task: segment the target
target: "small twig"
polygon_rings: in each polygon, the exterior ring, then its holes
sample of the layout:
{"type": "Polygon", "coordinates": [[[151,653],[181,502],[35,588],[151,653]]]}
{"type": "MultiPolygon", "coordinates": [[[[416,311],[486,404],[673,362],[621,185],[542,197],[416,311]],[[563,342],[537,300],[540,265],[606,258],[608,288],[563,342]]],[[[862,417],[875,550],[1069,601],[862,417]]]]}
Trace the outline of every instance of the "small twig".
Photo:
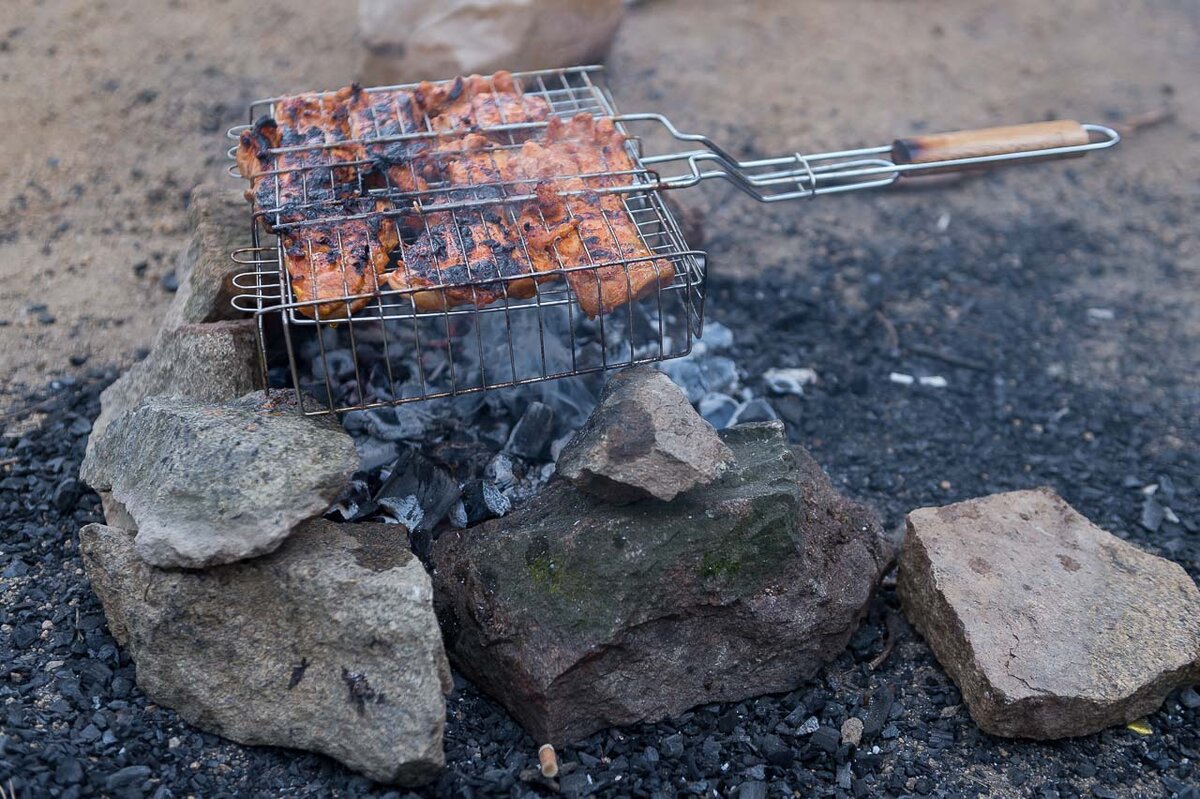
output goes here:
{"type": "Polygon", "coordinates": [[[10,457],[8,458],[0,459],[0,468],[12,465],[18,463],[20,459],[17,457],[10,457]]]}
{"type": "Polygon", "coordinates": [[[899,340],[898,333],[894,325],[880,309],[875,309],[875,315],[880,322],[885,328],[887,334],[889,350],[896,350],[899,346],[899,340]]]}
{"type": "Polygon", "coordinates": [[[897,614],[893,612],[889,612],[886,618],[886,637],[883,650],[873,659],[869,663],[869,668],[873,671],[877,670],[888,658],[894,649],[899,633],[899,620],[897,614]]]}
{"type": "Polygon", "coordinates": [[[1123,136],[1127,136],[1142,129],[1149,128],[1166,122],[1173,121],[1176,113],[1170,108],[1161,108],[1126,117],[1119,121],[1112,124],[1113,129],[1123,136]]]}
{"type": "Polygon", "coordinates": [[[986,372],[991,371],[990,367],[985,363],[961,356],[916,344],[910,344],[905,347],[914,354],[942,361],[949,364],[978,371],[986,372]]]}

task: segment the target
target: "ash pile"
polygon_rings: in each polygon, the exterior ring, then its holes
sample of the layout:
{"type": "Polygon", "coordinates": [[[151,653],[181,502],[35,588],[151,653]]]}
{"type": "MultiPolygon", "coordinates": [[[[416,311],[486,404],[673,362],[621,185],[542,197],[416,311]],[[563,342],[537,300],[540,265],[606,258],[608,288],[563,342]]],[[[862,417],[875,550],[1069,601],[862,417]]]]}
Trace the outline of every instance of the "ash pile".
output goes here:
{"type": "MultiPolygon", "coordinates": [[[[338,521],[373,521],[405,525],[415,552],[427,563],[433,541],[444,528],[462,529],[504,515],[538,493],[553,476],[559,454],[593,409],[607,376],[602,370],[573,377],[392,405],[383,404],[473,387],[650,358],[679,346],[679,342],[663,341],[659,331],[683,329],[676,319],[640,304],[602,320],[588,320],[563,308],[544,309],[540,314],[475,314],[453,319],[367,321],[315,329],[295,347],[300,389],[336,407],[379,405],[340,414],[340,421],[353,438],[360,458],[360,470],[326,517],[338,521]]],[[[742,384],[743,375],[729,354],[735,341],[731,329],[710,321],[689,355],[658,364],[718,431],[739,423],[777,420],[772,404],[742,384]]],[[[290,367],[281,364],[270,371],[272,387],[292,386],[290,367]]],[[[794,380],[783,389],[802,393],[803,380],[794,380]]]]}

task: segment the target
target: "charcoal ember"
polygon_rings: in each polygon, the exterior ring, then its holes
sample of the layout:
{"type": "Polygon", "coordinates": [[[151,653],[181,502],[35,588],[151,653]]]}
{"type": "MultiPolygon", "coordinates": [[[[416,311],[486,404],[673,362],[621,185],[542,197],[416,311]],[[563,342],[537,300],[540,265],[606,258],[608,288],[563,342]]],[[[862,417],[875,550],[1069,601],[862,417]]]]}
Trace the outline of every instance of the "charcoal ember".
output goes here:
{"type": "Polygon", "coordinates": [[[779,416],[771,404],[765,398],[753,398],[740,407],[730,424],[742,424],[766,422],[777,420],[779,416]]]}
{"type": "Polygon", "coordinates": [[[343,521],[349,521],[359,518],[360,508],[370,500],[370,495],[367,484],[363,479],[352,479],[330,508],[328,515],[343,521]]]}
{"type": "Polygon", "coordinates": [[[370,473],[375,472],[386,465],[394,463],[399,454],[399,449],[396,443],[388,441],[382,441],[371,438],[360,438],[354,442],[359,457],[359,471],[363,473],[370,473]]]}
{"type": "Polygon", "coordinates": [[[732,347],[734,343],[734,335],[731,329],[722,323],[713,320],[709,320],[705,322],[701,339],[708,351],[717,351],[726,350],[732,347]]]}
{"type": "Polygon", "coordinates": [[[393,407],[374,409],[366,412],[366,432],[374,438],[384,441],[418,441],[426,432],[426,425],[423,415],[415,409],[405,404],[393,407]]]}
{"type": "Polygon", "coordinates": [[[470,524],[464,501],[460,498],[452,507],[448,515],[449,524],[456,529],[465,529],[470,524]]]}
{"type": "Polygon", "coordinates": [[[473,683],[500,701],[538,741],[565,743],[605,727],[677,715],[696,705],[792,690],[841,652],[856,628],[872,593],[895,552],[871,511],[840,496],[819,467],[806,453],[789,449],[779,423],[732,428],[721,435],[737,459],[726,475],[671,502],[645,502],[618,506],[595,501],[566,481],[557,481],[504,518],[440,536],[434,545],[435,599],[453,661],[473,683]],[[800,586],[805,590],[779,591],[778,586],[800,586]]]}
{"type": "Polygon", "coordinates": [[[502,491],[493,483],[483,480],[474,480],[464,485],[462,493],[462,500],[468,524],[476,524],[491,518],[505,516],[512,508],[512,504],[502,491]]]}
{"type": "Polygon", "coordinates": [[[942,507],[919,509],[908,514],[908,530],[900,560],[897,586],[906,616],[929,643],[939,661],[958,684],[973,720],[992,735],[1047,739],[1090,734],[1108,726],[1136,720],[1157,709],[1169,692],[1200,677],[1200,590],[1180,565],[1143,551],[1091,523],[1049,489],[998,494],[942,507]]]}
{"type": "Polygon", "coordinates": [[[706,394],[711,392],[728,393],[737,387],[739,378],[736,366],[732,360],[725,356],[701,354],[694,354],[688,357],[665,361],[660,367],[684,392],[691,403],[695,404],[706,394]]]}
{"type": "Polygon", "coordinates": [[[575,431],[573,430],[556,439],[551,443],[550,452],[551,460],[556,463],[566,446],[574,436],[575,431]]]}
{"type": "Polygon", "coordinates": [[[510,453],[531,460],[540,460],[547,450],[555,431],[555,410],[542,402],[530,402],[512,430],[505,449],[510,453]]]}
{"type": "Polygon", "coordinates": [[[649,367],[636,367],[616,373],[605,387],[595,411],[563,451],[557,464],[559,473],[579,489],[612,503],[626,503],[649,498],[668,501],[693,488],[711,483],[726,469],[733,456],[708,423],[697,414],[677,386],[661,372],[649,367]]]}
{"type": "Polygon", "coordinates": [[[516,485],[517,479],[512,458],[502,452],[496,454],[487,465],[484,472],[486,479],[493,483],[502,491],[508,491],[516,485]]]}
{"type": "Polygon", "coordinates": [[[704,395],[697,404],[697,409],[703,418],[717,430],[722,430],[729,427],[740,409],[740,405],[734,398],[722,393],[711,392],[704,395]]]}
{"type": "Polygon", "coordinates": [[[393,521],[404,526],[410,530],[417,530],[424,520],[425,513],[416,494],[407,496],[387,497],[380,498],[377,502],[378,507],[386,511],[393,521]]]}
{"type": "Polygon", "coordinates": [[[344,380],[356,374],[356,366],[354,357],[349,349],[331,349],[320,353],[313,361],[311,370],[312,378],[317,382],[328,381],[335,382],[344,380]]]}
{"type": "Polygon", "coordinates": [[[446,471],[415,448],[405,447],[394,463],[389,477],[381,486],[374,499],[376,503],[394,512],[402,511],[414,519],[416,523],[406,525],[411,532],[428,533],[445,518],[454,504],[460,497],[460,486],[446,471]]]}

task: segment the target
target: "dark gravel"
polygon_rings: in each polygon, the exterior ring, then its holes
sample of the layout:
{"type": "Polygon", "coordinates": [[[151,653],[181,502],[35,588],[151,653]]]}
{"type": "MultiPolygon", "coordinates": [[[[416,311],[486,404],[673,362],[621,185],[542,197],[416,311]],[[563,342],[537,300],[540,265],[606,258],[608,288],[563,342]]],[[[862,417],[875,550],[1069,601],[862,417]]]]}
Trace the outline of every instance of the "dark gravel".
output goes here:
{"type": "MultiPolygon", "coordinates": [[[[1196,343],[1183,332],[1185,307],[1160,300],[1188,278],[1173,267],[1179,246],[1135,227],[1127,235],[1161,253],[1161,284],[1113,292],[1105,280],[1119,274],[1125,246],[1067,219],[1035,218],[1017,230],[997,230],[981,219],[936,234],[929,224],[896,225],[909,234],[875,245],[812,233],[798,249],[817,254],[802,280],[711,281],[709,309],[737,333],[733,356],[752,386],[769,367],[809,366],[821,376],[802,398],[771,398],[796,440],[805,442],[847,492],[878,507],[888,525],[899,525],[907,509],[1047,483],[1098,524],[1200,574],[1196,343]],[[946,378],[945,388],[893,383],[890,372],[946,378]]],[[[1035,743],[992,739],[972,725],[957,691],[901,616],[893,589],[884,589],[850,648],[816,678],[791,694],[693,710],[668,723],[607,731],[561,753],[564,768],[554,787],[535,778],[536,746],[502,711],[461,682],[449,702],[448,769],[424,795],[464,797],[562,792],[603,796],[871,796],[1200,797],[1200,696],[1185,688],[1148,719],[1149,735],[1121,727],[1071,742],[1035,743]],[[851,715],[864,721],[861,746],[842,744],[840,728],[851,715]],[[890,629],[895,649],[874,671],[890,629]]],[[[34,413],[41,426],[0,441],[0,662],[0,785],[19,796],[398,796],[319,756],[235,745],[187,727],[170,711],[152,706],[134,685],[133,665],[115,645],[79,567],[76,530],[99,517],[97,498],[74,481],[99,391],[111,375],[96,374],[84,381],[52,385],[34,413]]],[[[717,269],[727,246],[712,241],[717,269]]]]}

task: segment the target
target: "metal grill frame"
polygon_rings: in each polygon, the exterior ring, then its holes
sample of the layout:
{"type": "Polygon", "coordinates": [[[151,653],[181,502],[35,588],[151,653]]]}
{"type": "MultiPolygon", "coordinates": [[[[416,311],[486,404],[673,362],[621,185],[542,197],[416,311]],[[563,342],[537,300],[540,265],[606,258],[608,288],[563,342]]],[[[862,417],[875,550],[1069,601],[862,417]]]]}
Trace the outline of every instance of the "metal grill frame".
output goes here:
{"type": "MultiPolygon", "coordinates": [[[[582,111],[614,118],[636,169],[628,173],[631,183],[619,189],[623,211],[633,223],[650,256],[595,259],[587,252],[588,264],[568,268],[559,256],[559,269],[539,274],[553,278],[555,282],[535,282],[532,298],[510,298],[505,288],[500,300],[484,307],[444,305],[439,311],[417,311],[410,294],[454,288],[470,290],[529,279],[528,274],[401,289],[386,287],[376,292],[298,302],[285,264],[282,237],[262,230],[260,211],[251,216],[251,246],[234,251],[233,259],[249,268],[233,279],[240,291],[233,304],[256,317],[264,385],[269,383],[269,318],[278,317],[293,389],[298,397],[316,387],[304,384],[295,337],[315,329],[324,375],[323,407],[305,409],[311,415],[360,410],[498,389],[686,356],[702,332],[708,258],[704,252],[688,248],[679,225],[656,186],[658,177],[641,166],[640,140],[629,134],[603,81],[602,67],[593,66],[512,74],[528,94],[545,100],[554,115],[568,118],[582,111]],[[566,279],[568,273],[588,273],[615,266],[624,268],[631,296],[630,269],[648,263],[659,273],[661,264],[670,264],[671,274],[662,276],[648,296],[622,305],[588,324],[566,279]],[[380,334],[389,384],[393,383],[389,349],[402,343],[415,348],[419,388],[409,396],[373,399],[362,396],[363,373],[373,367],[362,359],[359,338],[365,338],[366,326],[372,327],[372,343],[378,346],[380,334]],[[330,377],[325,330],[345,331],[359,396],[339,398],[330,377]],[[487,315],[502,315],[509,367],[485,363],[482,330],[487,315]],[[536,321],[540,364],[530,375],[517,367],[517,350],[530,343],[513,340],[513,327],[526,327],[530,319],[536,321]],[[564,314],[570,364],[547,359],[546,338],[549,314],[564,314]],[[432,331],[437,331],[449,365],[449,384],[426,373],[425,357],[432,331]],[[367,303],[344,319],[318,319],[301,313],[303,307],[366,299],[367,303]],[[479,370],[466,382],[456,379],[455,346],[470,359],[471,345],[462,339],[473,335],[479,370]],[[601,358],[583,359],[576,329],[590,324],[601,358]],[[621,326],[626,336],[617,353],[609,331],[621,326]],[[406,341],[390,341],[409,331],[406,341]]],[[[434,185],[424,196],[443,194],[452,202],[433,202],[420,213],[451,213],[458,228],[458,214],[500,204],[516,229],[515,202],[528,200],[528,195],[508,195],[498,200],[454,201],[453,190],[434,185]]],[[[508,133],[508,146],[519,146],[520,134],[540,123],[518,123],[486,128],[479,132],[508,133]]],[[[426,121],[427,130],[390,138],[364,139],[361,144],[439,136],[426,121]]],[[[251,104],[249,120],[273,113],[276,97],[251,104]]],[[[389,178],[385,188],[358,192],[420,203],[393,188],[389,178]]],[[[366,92],[412,90],[418,83],[370,88],[366,92]]],[[[364,162],[332,161],[325,164],[332,181],[335,167],[357,166],[364,162]]],[[[240,126],[229,131],[234,139],[244,127],[240,126]]],[[[276,215],[279,230],[288,228],[276,215]]]]}

